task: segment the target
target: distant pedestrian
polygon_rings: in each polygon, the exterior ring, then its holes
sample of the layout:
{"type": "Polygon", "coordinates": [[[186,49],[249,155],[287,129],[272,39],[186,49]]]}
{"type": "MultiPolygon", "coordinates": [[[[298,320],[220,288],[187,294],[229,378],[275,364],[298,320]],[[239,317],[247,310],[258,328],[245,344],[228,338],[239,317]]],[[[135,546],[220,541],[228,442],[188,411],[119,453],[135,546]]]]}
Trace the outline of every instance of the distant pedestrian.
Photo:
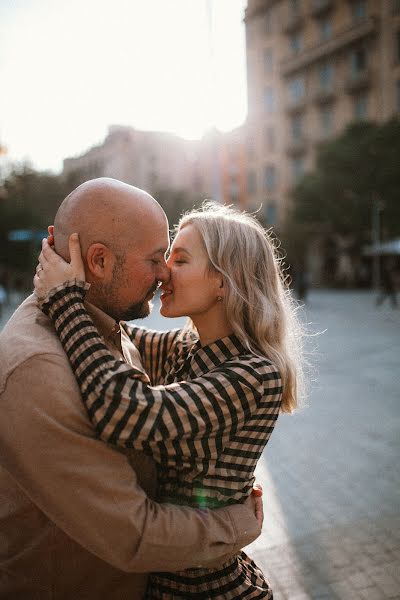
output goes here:
{"type": "Polygon", "coordinates": [[[298,300],[302,302],[306,302],[310,284],[310,275],[308,270],[303,262],[299,263],[299,264],[292,268],[292,283],[295,294],[298,300]]]}
{"type": "Polygon", "coordinates": [[[384,263],[381,271],[380,292],[376,300],[376,306],[380,306],[386,298],[390,299],[393,308],[397,308],[396,284],[396,280],[393,266],[389,263],[384,263]]]}
{"type": "Polygon", "coordinates": [[[7,299],[7,295],[6,290],[2,284],[0,284],[0,319],[2,318],[3,312],[3,308],[6,303],[7,299]]]}

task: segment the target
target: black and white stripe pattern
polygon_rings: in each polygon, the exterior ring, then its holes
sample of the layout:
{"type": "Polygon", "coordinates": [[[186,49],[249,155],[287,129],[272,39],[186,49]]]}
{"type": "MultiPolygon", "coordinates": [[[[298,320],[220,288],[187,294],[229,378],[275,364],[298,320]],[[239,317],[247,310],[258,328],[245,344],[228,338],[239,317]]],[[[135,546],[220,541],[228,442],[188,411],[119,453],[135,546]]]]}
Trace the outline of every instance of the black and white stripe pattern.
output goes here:
{"type": "MultiPolygon", "coordinates": [[[[160,500],[206,508],[240,502],[250,493],[254,480],[254,469],[273,429],[280,410],[282,387],[279,373],[267,358],[252,354],[233,335],[203,347],[189,336],[182,337],[178,331],[162,333],[125,326],[140,352],[150,384],[139,370],[115,360],[102,341],[83,305],[84,288],[79,282],[69,282],[53,293],[43,307],[52,317],[79,383],[88,412],[99,436],[109,443],[140,449],[152,455],[158,466],[160,500]]],[[[185,598],[201,592],[201,598],[271,598],[271,591],[256,566],[244,555],[235,558],[220,571],[206,569],[186,571],[179,574],[159,574],[153,577],[149,592],[153,598],[185,598]],[[226,579],[227,573],[231,592],[219,592],[221,581],[226,579]]]]}

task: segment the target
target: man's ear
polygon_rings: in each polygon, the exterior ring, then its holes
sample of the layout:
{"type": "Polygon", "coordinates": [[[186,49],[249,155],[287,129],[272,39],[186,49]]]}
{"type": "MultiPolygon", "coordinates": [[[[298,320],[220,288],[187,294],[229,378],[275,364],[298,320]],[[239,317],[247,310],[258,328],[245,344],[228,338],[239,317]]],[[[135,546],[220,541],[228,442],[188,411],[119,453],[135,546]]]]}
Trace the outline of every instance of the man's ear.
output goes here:
{"type": "Polygon", "coordinates": [[[108,278],[112,261],[112,255],[108,247],[101,243],[94,243],[89,246],[86,255],[86,267],[89,273],[98,279],[104,279],[108,278]]]}

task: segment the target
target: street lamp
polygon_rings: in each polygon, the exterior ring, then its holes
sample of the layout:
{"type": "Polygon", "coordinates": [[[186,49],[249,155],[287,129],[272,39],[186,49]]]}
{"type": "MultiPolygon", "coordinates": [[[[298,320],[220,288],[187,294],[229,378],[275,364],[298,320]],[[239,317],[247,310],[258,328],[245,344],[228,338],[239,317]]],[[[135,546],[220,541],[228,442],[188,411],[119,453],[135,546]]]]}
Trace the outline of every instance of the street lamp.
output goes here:
{"type": "Polygon", "coordinates": [[[381,223],[381,213],[383,210],[383,203],[378,196],[373,196],[372,209],[371,229],[372,247],[374,250],[373,254],[372,273],[372,279],[373,289],[378,290],[380,286],[380,255],[379,251],[381,223]]]}

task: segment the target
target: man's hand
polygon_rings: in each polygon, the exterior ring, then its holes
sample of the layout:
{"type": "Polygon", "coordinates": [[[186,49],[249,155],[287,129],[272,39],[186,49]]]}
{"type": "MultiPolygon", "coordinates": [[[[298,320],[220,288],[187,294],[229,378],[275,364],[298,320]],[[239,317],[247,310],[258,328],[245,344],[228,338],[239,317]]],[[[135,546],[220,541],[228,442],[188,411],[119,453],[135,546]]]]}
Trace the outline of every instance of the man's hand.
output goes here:
{"type": "Polygon", "coordinates": [[[245,502],[255,515],[260,527],[260,531],[262,529],[264,517],[263,509],[262,496],[263,492],[262,487],[260,483],[255,483],[251,495],[247,498],[245,502]]]}
{"type": "Polygon", "coordinates": [[[48,229],[48,235],[47,240],[50,246],[54,247],[54,225],[50,225],[47,229],[48,229]]]}
{"type": "Polygon", "coordinates": [[[72,234],[69,239],[69,247],[71,259],[70,264],[60,257],[49,244],[46,239],[42,241],[42,251],[39,257],[39,264],[36,269],[36,274],[33,281],[36,295],[41,299],[45,297],[52,289],[69,280],[76,279],[81,281],[85,281],[85,272],[80,247],[78,234],[72,234]]]}

